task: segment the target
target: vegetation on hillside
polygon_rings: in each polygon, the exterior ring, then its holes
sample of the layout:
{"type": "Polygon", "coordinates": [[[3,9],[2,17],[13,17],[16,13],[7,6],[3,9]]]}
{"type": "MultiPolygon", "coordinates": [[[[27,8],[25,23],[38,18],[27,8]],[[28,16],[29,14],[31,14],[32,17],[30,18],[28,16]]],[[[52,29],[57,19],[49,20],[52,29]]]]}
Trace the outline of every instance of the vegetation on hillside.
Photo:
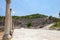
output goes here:
{"type": "Polygon", "coordinates": [[[5,18],[3,16],[0,16],[0,21],[1,21],[5,18]]]}
{"type": "Polygon", "coordinates": [[[29,29],[32,25],[30,22],[26,24],[29,29]]]}
{"type": "MultiPolygon", "coordinates": [[[[40,14],[31,14],[33,15],[21,16],[13,16],[14,19],[28,19],[39,18],[48,17],[48,16],[40,14]]],[[[53,20],[55,23],[56,24],[50,27],[51,28],[53,29],[60,28],[60,18],[56,18],[56,17],[49,16],[49,20],[53,20]]],[[[28,24],[28,27],[31,27],[29,25],[31,24],[28,24]]],[[[59,15],[60,17],[60,14],[59,15]]]]}
{"type": "Polygon", "coordinates": [[[32,14],[32,15],[20,16],[13,16],[14,19],[28,19],[39,18],[48,17],[46,15],[38,14],[32,14]]]}
{"type": "MultiPolygon", "coordinates": [[[[55,25],[54,25],[49,28],[53,29],[57,29],[60,30],[60,18],[56,18],[54,18],[55,25]]],[[[60,17],[60,13],[59,12],[59,17],[60,17]]]]}
{"type": "Polygon", "coordinates": [[[55,18],[55,16],[53,19],[55,23],[54,25],[49,28],[51,29],[60,29],[60,19],[59,18],[55,18]]]}
{"type": "Polygon", "coordinates": [[[57,22],[57,26],[56,24],[50,27],[52,29],[60,29],[60,22],[57,22]]]}
{"type": "MultiPolygon", "coordinates": [[[[48,16],[41,14],[32,14],[32,15],[20,16],[12,16],[13,19],[30,19],[39,18],[43,18],[48,17],[48,16]]],[[[49,20],[53,20],[55,23],[56,24],[50,27],[50,28],[55,29],[56,28],[60,28],[60,18],[53,17],[51,16],[49,16],[49,20]]],[[[4,20],[4,16],[0,16],[0,21],[4,20]]],[[[30,27],[31,25],[31,23],[28,23],[27,26],[30,27]]],[[[60,13],[59,12],[59,17],[60,17],[60,13]]]]}
{"type": "MultiPolygon", "coordinates": [[[[30,14],[32,15],[20,16],[12,16],[13,19],[30,19],[39,18],[43,18],[48,17],[48,16],[41,14],[30,14]]],[[[58,21],[59,23],[60,19],[55,17],[49,16],[50,21],[51,20],[54,20],[54,22],[58,21]]],[[[0,16],[0,20],[3,20],[5,18],[2,16],[0,16]]]]}

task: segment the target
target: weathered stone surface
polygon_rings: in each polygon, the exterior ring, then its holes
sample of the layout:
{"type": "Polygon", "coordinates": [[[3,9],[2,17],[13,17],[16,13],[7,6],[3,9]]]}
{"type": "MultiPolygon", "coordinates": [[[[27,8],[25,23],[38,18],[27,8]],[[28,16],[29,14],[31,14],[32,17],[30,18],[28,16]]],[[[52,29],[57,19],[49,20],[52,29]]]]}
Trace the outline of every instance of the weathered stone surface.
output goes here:
{"type": "Polygon", "coordinates": [[[11,36],[7,34],[4,34],[2,40],[11,40],[11,36]]]}
{"type": "Polygon", "coordinates": [[[10,32],[12,25],[11,27],[12,23],[11,25],[12,22],[10,10],[10,1],[12,0],[6,0],[6,11],[5,22],[4,32],[3,39],[1,40],[10,40],[11,38],[10,32]]]}

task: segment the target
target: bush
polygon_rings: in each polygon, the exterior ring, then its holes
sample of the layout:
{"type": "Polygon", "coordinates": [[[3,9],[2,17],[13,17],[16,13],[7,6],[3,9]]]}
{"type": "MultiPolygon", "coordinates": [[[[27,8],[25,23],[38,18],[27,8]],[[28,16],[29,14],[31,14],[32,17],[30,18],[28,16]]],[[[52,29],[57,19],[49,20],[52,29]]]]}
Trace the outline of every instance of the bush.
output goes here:
{"type": "Polygon", "coordinates": [[[33,25],[31,23],[27,23],[27,27],[29,28],[33,25]]]}

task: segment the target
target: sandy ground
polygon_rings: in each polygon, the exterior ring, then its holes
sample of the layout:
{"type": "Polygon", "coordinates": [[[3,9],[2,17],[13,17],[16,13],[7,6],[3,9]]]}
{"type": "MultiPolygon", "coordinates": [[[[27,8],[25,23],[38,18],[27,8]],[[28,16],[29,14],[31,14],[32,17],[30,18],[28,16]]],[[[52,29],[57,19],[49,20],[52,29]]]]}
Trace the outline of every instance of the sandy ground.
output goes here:
{"type": "MultiPolygon", "coordinates": [[[[56,30],[52,31],[54,30],[48,30],[48,27],[52,26],[50,25],[55,25],[53,24],[49,25],[41,29],[23,29],[25,28],[19,29],[14,29],[13,35],[11,40],[60,40],[60,34],[59,36],[60,32],[60,31],[54,31],[56,30]],[[47,29],[47,30],[46,31],[46,29],[47,29]]],[[[2,40],[3,34],[3,32],[0,32],[0,40],[2,40]]]]}
{"type": "Polygon", "coordinates": [[[3,34],[3,32],[0,32],[0,40],[2,40],[3,34]]]}
{"type": "Polygon", "coordinates": [[[48,30],[36,29],[15,29],[11,40],[60,40],[60,31],[52,30],[48,30]]]}
{"type": "Polygon", "coordinates": [[[24,28],[18,29],[14,29],[13,35],[11,40],[60,40],[60,31],[52,30],[48,30],[50,26],[54,25],[54,23],[53,23],[49,25],[48,25],[41,29],[28,29],[24,28]],[[46,31],[46,29],[47,29],[47,30],[46,31]]]}

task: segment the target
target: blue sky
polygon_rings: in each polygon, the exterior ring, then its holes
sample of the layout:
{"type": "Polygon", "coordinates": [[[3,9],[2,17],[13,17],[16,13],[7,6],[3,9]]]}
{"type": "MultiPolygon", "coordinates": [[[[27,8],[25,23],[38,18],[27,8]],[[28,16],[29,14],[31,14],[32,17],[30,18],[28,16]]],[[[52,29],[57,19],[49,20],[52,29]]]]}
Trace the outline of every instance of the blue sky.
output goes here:
{"type": "MultiPolygon", "coordinates": [[[[58,16],[60,9],[60,0],[11,0],[11,2],[10,6],[12,9],[12,15],[22,16],[27,15],[38,13],[46,15],[51,16],[51,15],[55,17],[59,17],[59,14],[58,16]]],[[[6,5],[5,0],[1,0],[0,3],[0,16],[6,15],[5,14],[6,5]]]]}

